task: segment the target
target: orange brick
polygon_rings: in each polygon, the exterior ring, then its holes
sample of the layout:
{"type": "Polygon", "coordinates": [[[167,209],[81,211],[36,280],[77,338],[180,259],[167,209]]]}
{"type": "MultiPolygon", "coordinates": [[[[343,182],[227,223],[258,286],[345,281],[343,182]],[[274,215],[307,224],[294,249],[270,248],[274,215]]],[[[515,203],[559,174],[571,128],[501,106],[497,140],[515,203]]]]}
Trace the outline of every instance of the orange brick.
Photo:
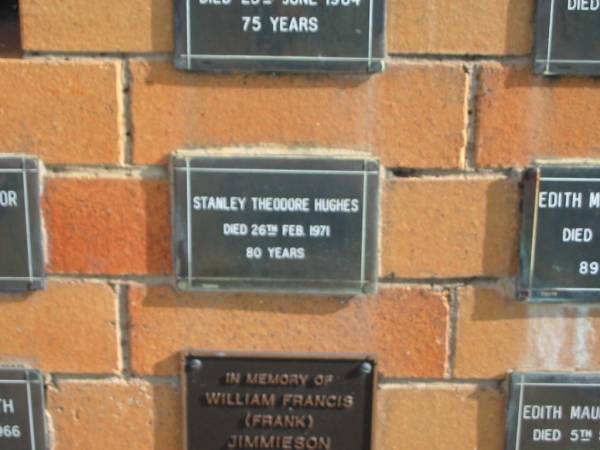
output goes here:
{"type": "Polygon", "coordinates": [[[20,0],[23,41],[24,48],[31,51],[98,52],[170,52],[173,47],[173,16],[172,1],[134,0],[123,2],[115,0],[99,0],[92,2],[84,0],[20,0]]]}
{"type": "Polygon", "coordinates": [[[478,100],[477,161],[479,166],[494,167],[524,166],[539,158],[599,157],[600,130],[596,122],[597,105],[600,100],[600,80],[568,77],[559,79],[534,76],[530,65],[524,66],[505,66],[491,63],[485,65],[481,77],[478,100]]]}
{"type": "Polygon", "coordinates": [[[532,33],[533,0],[516,1],[508,0],[431,0],[425,3],[421,0],[391,0],[388,4],[388,52],[393,53],[489,54],[497,55],[510,54],[527,54],[531,51],[532,33]]]}
{"type": "Polygon", "coordinates": [[[171,62],[156,62],[137,60],[131,63],[133,78],[133,119],[136,132],[134,154],[135,162],[145,164],[166,163],[168,154],[179,149],[228,146],[275,146],[344,148],[371,152],[380,156],[386,166],[423,167],[461,167],[465,148],[466,94],[466,76],[460,64],[433,63],[390,65],[385,73],[368,78],[345,75],[328,76],[212,75],[189,74],[175,71],[171,62]]]}
{"type": "Polygon", "coordinates": [[[407,178],[385,183],[382,202],[383,232],[382,241],[382,272],[385,277],[419,278],[490,276],[501,276],[515,273],[517,262],[519,219],[519,193],[516,181],[502,179],[468,178],[450,179],[445,178],[407,178]]]}
{"type": "Polygon", "coordinates": [[[514,288],[503,288],[496,286],[467,287],[460,290],[455,376],[462,378],[477,378],[504,377],[508,371],[549,370],[598,370],[600,366],[600,354],[596,337],[600,332],[600,320],[597,307],[584,305],[524,304],[513,299],[514,288]]]}
{"type": "Polygon", "coordinates": [[[378,394],[377,434],[376,447],[382,450],[394,450],[409,449],[414,450],[473,449],[500,450],[504,448],[504,422],[505,410],[503,397],[498,391],[480,388],[472,385],[453,385],[436,383],[434,384],[384,385],[378,394]]]}
{"type": "Polygon", "coordinates": [[[0,152],[25,153],[37,155],[47,163],[92,164],[119,162],[122,149],[120,132],[121,126],[121,98],[120,78],[121,64],[116,61],[76,61],[35,59],[31,60],[7,59],[0,62],[0,122],[3,128],[0,137],[0,152]]]}
{"type": "Polygon", "coordinates": [[[381,371],[388,376],[421,377],[440,377],[444,375],[447,350],[448,307],[446,294],[417,289],[383,288],[377,297],[356,297],[352,299],[280,296],[249,294],[178,294],[167,286],[149,288],[135,287],[130,290],[130,314],[132,322],[132,359],[134,370],[138,373],[164,375],[178,373],[179,352],[187,348],[227,351],[352,352],[379,353],[381,371]]]}
{"type": "Polygon", "coordinates": [[[165,274],[171,272],[171,246],[169,216],[169,193],[168,182],[130,179],[91,179],[51,178],[47,180],[43,205],[46,224],[49,237],[49,270],[53,273],[122,275],[127,274],[165,274]]]}
{"type": "Polygon", "coordinates": [[[0,327],[3,331],[4,338],[0,340],[0,359],[6,361],[26,362],[47,372],[78,373],[113,373],[119,371],[117,328],[117,307],[116,294],[107,285],[91,283],[50,282],[46,291],[39,291],[31,294],[11,295],[0,295],[0,327]]]}
{"type": "Polygon", "coordinates": [[[96,381],[61,381],[48,389],[48,409],[53,421],[55,450],[85,449],[90,450],[129,450],[178,449],[184,447],[181,441],[182,427],[180,396],[176,389],[168,385],[155,385],[142,381],[133,381],[127,382],[117,379],[96,381]]]}

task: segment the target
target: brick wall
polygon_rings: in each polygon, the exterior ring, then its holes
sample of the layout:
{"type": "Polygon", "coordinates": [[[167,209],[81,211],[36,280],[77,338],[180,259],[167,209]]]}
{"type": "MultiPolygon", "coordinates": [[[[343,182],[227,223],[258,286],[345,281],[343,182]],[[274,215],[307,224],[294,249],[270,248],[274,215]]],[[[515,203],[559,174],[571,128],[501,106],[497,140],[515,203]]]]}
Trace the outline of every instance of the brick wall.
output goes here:
{"type": "Polygon", "coordinates": [[[598,156],[600,137],[595,115],[600,97],[600,81],[591,79],[544,79],[532,76],[531,60],[533,0],[389,0],[387,71],[375,76],[217,75],[180,73],[172,65],[173,33],[172,0],[21,0],[22,54],[0,53],[0,152],[19,152],[39,156],[46,165],[43,211],[48,238],[48,289],[31,295],[0,295],[0,358],[25,362],[48,373],[48,404],[54,450],[181,449],[181,406],[177,375],[177,353],[184,348],[224,350],[331,351],[377,352],[382,373],[377,415],[377,450],[503,449],[505,397],[502,381],[508,371],[534,369],[599,370],[599,310],[593,306],[525,305],[515,300],[520,213],[520,178],[523,168],[537,158],[598,156]],[[378,295],[348,299],[261,295],[181,294],[171,289],[170,209],[167,159],[178,148],[261,148],[289,152],[307,148],[361,150],[380,157],[385,168],[382,190],[381,283],[378,295]]]}

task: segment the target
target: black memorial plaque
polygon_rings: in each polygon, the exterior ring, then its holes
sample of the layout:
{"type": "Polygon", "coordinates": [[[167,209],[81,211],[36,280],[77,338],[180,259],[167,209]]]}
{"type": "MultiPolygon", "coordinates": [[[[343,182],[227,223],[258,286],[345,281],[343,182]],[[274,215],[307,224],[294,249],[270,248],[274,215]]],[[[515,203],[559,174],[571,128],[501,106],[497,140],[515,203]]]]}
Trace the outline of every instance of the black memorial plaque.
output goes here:
{"type": "Polygon", "coordinates": [[[600,374],[520,373],[510,375],[510,391],[507,426],[507,450],[597,450],[600,446],[600,374]]]}
{"type": "Polygon", "coordinates": [[[537,0],[536,36],[535,41],[535,72],[539,74],[550,75],[572,74],[577,75],[600,75],[600,0],[537,0]]]}
{"type": "Polygon", "coordinates": [[[0,368],[0,450],[46,450],[46,435],[44,397],[43,379],[39,371],[24,369],[0,368]]]}
{"type": "Polygon", "coordinates": [[[192,71],[272,71],[283,72],[332,71],[377,72],[383,70],[385,51],[385,0],[175,0],[176,55],[175,62],[177,68],[192,71]]]}
{"type": "Polygon", "coordinates": [[[525,175],[524,185],[523,216],[520,255],[521,263],[519,290],[520,297],[535,301],[600,300],[600,167],[554,166],[545,166],[528,170],[525,175]]]}
{"type": "Polygon", "coordinates": [[[218,157],[197,157],[175,156],[172,163],[174,194],[174,249],[177,285],[182,290],[280,291],[313,293],[350,294],[375,291],[377,279],[377,236],[379,204],[379,162],[373,159],[218,157]]]}
{"type": "Polygon", "coordinates": [[[37,159],[22,157],[0,157],[0,291],[23,291],[40,289],[44,287],[44,261],[41,226],[39,164],[37,159]]]}
{"type": "Polygon", "coordinates": [[[376,383],[376,366],[374,358],[364,355],[330,356],[308,355],[265,356],[214,354],[195,354],[186,356],[182,382],[185,408],[186,437],[185,450],[285,449],[306,450],[370,450],[372,442],[372,421],[376,383]]]}

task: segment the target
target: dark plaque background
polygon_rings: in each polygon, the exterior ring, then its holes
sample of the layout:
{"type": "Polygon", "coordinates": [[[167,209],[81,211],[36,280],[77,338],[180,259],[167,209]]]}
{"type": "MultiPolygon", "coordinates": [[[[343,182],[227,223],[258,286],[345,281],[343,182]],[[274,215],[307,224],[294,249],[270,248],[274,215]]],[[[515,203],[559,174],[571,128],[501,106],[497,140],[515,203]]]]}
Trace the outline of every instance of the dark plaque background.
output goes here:
{"type": "Polygon", "coordinates": [[[201,0],[207,3],[202,5],[199,0],[175,0],[176,57],[175,62],[177,68],[187,70],[212,71],[347,71],[375,72],[383,70],[383,60],[385,53],[385,7],[384,0],[312,0],[316,6],[284,4],[284,2],[296,2],[300,0],[201,0]],[[318,32],[274,32],[270,17],[311,17],[318,21],[318,32]],[[244,31],[244,17],[253,18],[248,25],[250,29],[244,31]],[[252,24],[260,21],[260,31],[251,31],[252,24]]]}
{"type": "Polygon", "coordinates": [[[46,450],[45,410],[44,405],[43,380],[42,376],[38,371],[23,369],[0,368],[0,449],[13,450],[46,450]]]}
{"type": "Polygon", "coordinates": [[[285,291],[319,293],[352,294],[363,292],[373,292],[376,288],[379,161],[366,159],[272,158],[251,158],[179,157],[173,158],[174,194],[174,248],[177,284],[180,289],[258,291],[285,291]],[[254,211],[251,206],[251,197],[301,197],[310,199],[311,212],[276,212],[254,211]],[[188,180],[190,207],[194,196],[238,196],[247,198],[245,211],[198,211],[188,207],[188,180]],[[314,198],[350,198],[359,200],[359,211],[354,213],[325,213],[312,211],[314,198]],[[305,259],[271,259],[268,247],[305,248],[305,259]],[[248,236],[224,236],[223,229],[224,223],[245,224],[248,228],[248,236]],[[291,237],[282,235],[284,225],[301,225],[307,237],[291,237]],[[252,236],[253,225],[277,227],[277,232],[269,236],[252,236]],[[329,227],[330,236],[310,236],[310,228],[313,224],[329,227]],[[259,248],[262,254],[261,258],[247,258],[248,248],[259,248]],[[363,201],[367,205],[363,212],[363,201]]]}
{"type": "Polygon", "coordinates": [[[592,262],[600,265],[600,207],[589,208],[589,198],[591,193],[600,192],[600,168],[566,166],[554,167],[549,166],[532,169],[526,172],[524,184],[523,218],[520,257],[521,261],[520,282],[520,297],[536,301],[600,300],[600,273],[593,270],[592,262]],[[542,192],[567,192],[582,193],[582,208],[557,207],[553,208],[535,208],[542,192]],[[563,242],[563,228],[590,228],[594,234],[591,242],[563,242]],[[580,272],[581,263],[587,263],[587,271],[580,272]]]}
{"type": "MultiPolygon", "coordinates": [[[[535,72],[539,74],[550,75],[570,74],[581,75],[600,75],[600,9],[595,11],[569,10],[569,5],[579,4],[582,0],[537,0],[535,51],[535,72]]],[[[589,5],[594,4],[600,6],[599,0],[585,0],[589,5]]]]}
{"type": "Polygon", "coordinates": [[[510,375],[510,393],[507,426],[507,450],[597,450],[600,446],[600,420],[585,419],[583,407],[588,406],[588,414],[595,409],[593,417],[597,417],[600,409],[600,375],[596,374],[517,373],[510,375]],[[571,419],[571,406],[583,408],[576,411],[573,419],[571,419]],[[555,407],[562,407],[560,414],[555,407]],[[541,412],[540,406],[546,408],[541,412]]]}
{"type": "Polygon", "coordinates": [[[331,450],[367,450],[371,449],[372,419],[376,366],[373,358],[363,355],[342,356],[333,354],[327,358],[313,355],[299,356],[290,355],[278,356],[228,355],[187,355],[185,360],[184,399],[186,406],[187,435],[187,450],[223,450],[228,448],[227,443],[232,435],[265,436],[323,436],[331,438],[331,450]],[[284,394],[353,396],[353,406],[331,408],[282,406],[282,399],[284,394]],[[207,404],[206,392],[219,392],[233,396],[239,394],[242,398],[246,394],[276,394],[276,406],[216,406],[207,404]],[[248,427],[246,422],[247,414],[257,414],[311,416],[312,420],[306,418],[307,427],[288,428],[248,427]],[[247,373],[290,374],[308,375],[308,383],[302,386],[260,385],[246,384],[245,377],[247,373]],[[240,373],[242,378],[240,384],[226,384],[226,373],[240,373]],[[316,386],[313,381],[317,375],[332,376],[325,386],[316,386]]]}
{"type": "Polygon", "coordinates": [[[0,291],[19,291],[41,289],[44,285],[44,261],[41,231],[39,171],[38,160],[29,158],[13,157],[0,158],[0,191],[15,191],[17,195],[17,207],[3,207],[0,203],[0,291]]]}

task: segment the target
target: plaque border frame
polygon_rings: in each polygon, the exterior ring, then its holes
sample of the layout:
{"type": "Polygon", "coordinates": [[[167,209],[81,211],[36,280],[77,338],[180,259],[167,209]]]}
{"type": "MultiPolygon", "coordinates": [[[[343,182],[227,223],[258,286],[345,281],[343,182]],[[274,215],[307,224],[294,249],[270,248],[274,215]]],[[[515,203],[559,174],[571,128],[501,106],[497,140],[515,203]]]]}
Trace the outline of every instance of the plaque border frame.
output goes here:
{"type": "Polygon", "coordinates": [[[175,36],[175,49],[174,56],[176,68],[191,72],[238,72],[245,73],[260,72],[303,73],[309,72],[316,73],[340,72],[357,73],[365,72],[370,73],[375,73],[385,71],[387,48],[387,0],[382,0],[382,53],[380,57],[374,57],[374,0],[369,0],[369,21],[368,54],[362,57],[304,56],[280,55],[237,55],[215,54],[192,54],[191,45],[193,40],[190,19],[190,0],[175,0],[174,12],[175,22],[174,32],[175,36]],[[276,69],[260,68],[252,69],[239,67],[206,69],[193,69],[191,62],[195,59],[206,61],[230,61],[258,63],[262,62],[281,63],[287,62],[308,63],[344,63],[349,64],[366,63],[365,70],[345,67],[324,69],[318,68],[276,69]],[[182,27],[180,34],[176,31],[182,27]]]}
{"type": "Polygon", "coordinates": [[[0,174],[21,174],[22,178],[26,234],[26,245],[28,276],[14,277],[0,276],[0,292],[25,292],[45,289],[46,275],[45,271],[46,257],[43,228],[43,220],[41,208],[42,181],[39,158],[26,155],[14,154],[0,154],[0,162],[11,161],[17,163],[20,159],[21,167],[0,168],[0,174]],[[33,198],[39,209],[38,224],[32,224],[32,216],[34,212],[30,204],[33,198]],[[34,250],[33,234],[38,234],[39,246],[38,250],[40,261],[35,261],[33,256],[34,250]],[[35,184],[37,188],[37,192],[30,192],[28,174],[33,174],[35,184]]]}
{"type": "Polygon", "coordinates": [[[42,373],[39,369],[24,368],[16,366],[8,366],[0,364],[0,372],[14,372],[16,375],[21,373],[24,375],[23,379],[4,379],[0,373],[0,384],[4,385],[8,384],[19,385],[26,384],[27,398],[28,420],[30,431],[29,437],[31,445],[29,450],[47,450],[49,441],[48,436],[48,426],[46,418],[46,409],[45,386],[42,373]],[[39,385],[40,406],[42,422],[39,426],[41,429],[41,439],[44,445],[40,448],[37,447],[35,429],[35,421],[32,400],[32,391],[34,385],[39,385]]]}
{"type": "Polygon", "coordinates": [[[267,360],[271,359],[292,360],[355,361],[363,360],[372,364],[373,370],[370,376],[372,377],[371,408],[369,424],[370,430],[369,436],[370,442],[370,450],[376,449],[376,426],[375,417],[377,409],[377,393],[379,386],[379,374],[378,370],[379,364],[378,356],[374,353],[352,352],[292,352],[288,353],[279,351],[247,351],[222,351],[187,349],[180,353],[179,370],[180,374],[179,381],[181,388],[183,432],[183,450],[188,450],[188,415],[187,392],[187,358],[193,358],[248,359],[267,360]]]}
{"type": "Polygon", "coordinates": [[[199,154],[187,151],[172,153],[170,167],[173,240],[172,244],[175,285],[177,289],[186,292],[229,292],[234,293],[245,292],[287,294],[324,295],[344,296],[376,293],[378,288],[380,264],[380,240],[379,231],[381,224],[381,159],[368,155],[350,155],[296,154],[292,155],[278,154],[233,154],[227,155],[211,153],[199,154]],[[191,234],[192,219],[190,197],[191,182],[190,172],[230,173],[282,173],[336,175],[342,176],[357,175],[363,176],[363,200],[361,234],[361,277],[354,280],[312,280],[304,278],[287,279],[283,278],[234,277],[193,277],[190,268],[192,239],[187,239],[191,234]],[[314,160],[330,161],[337,159],[344,161],[363,161],[363,170],[357,171],[337,170],[252,169],[246,170],[242,168],[190,168],[190,160],[202,158],[219,159],[223,160],[240,159],[272,160],[276,159],[293,161],[314,160]],[[187,276],[179,276],[178,268],[177,230],[185,225],[178,226],[176,210],[177,204],[175,175],[177,171],[186,171],[186,233],[187,276]],[[227,286],[213,284],[215,280],[257,281],[262,285],[257,287],[227,286]],[[269,287],[268,284],[287,283],[308,283],[312,281],[321,282],[322,286],[313,286],[309,288],[296,289],[286,286],[269,287]],[[370,176],[376,176],[377,182],[372,205],[366,202],[370,176]],[[373,208],[373,229],[370,237],[368,229],[369,216],[367,212],[369,208],[373,208]],[[367,241],[373,241],[373,261],[367,259],[367,241]],[[370,164],[376,164],[376,170],[369,168],[370,164]],[[185,162],[185,166],[178,166],[177,162],[185,162]],[[203,284],[197,282],[203,279],[207,282],[203,284]]]}
{"type": "Polygon", "coordinates": [[[534,72],[539,75],[549,76],[566,75],[578,75],[589,76],[600,75],[600,59],[595,60],[581,59],[552,59],[552,52],[555,16],[556,14],[555,7],[556,3],[563,0],[536,0],[535,13],[534,48],[533,52],[534,72]],[[540,42],[542,38],[545,38],[545,48],[538,48],[544,43],[540,42]],[[542,7],[542,2],[547,2],[545,3],[542,7]],[[548,15],[544,14],[547,10],[548,15]]]}
{"type": "Polygon", "coordinates": [[[505,450],[520,450],[521,409],[524,392],[524,386],[556,386],[589,387],[600,387],[600,373],[596,372],[557,372],[553,371],[545,372],[538,371],[528,372],[512,372],[508,374],[508,393],[505,432],[506,439],[505,450]],[[584,379],[586,378],[594,380],[596,382],[588,383],[569,383],[564,381],[575,377],[584,379]],[[557,381],[533,381],[527,382],[526,377],[537,378],[552,378],[557,381]],[[516,423],[511,421],[512,416],[516,418],[516,423]]]}
{"type": "Polygon", "coordinates": [[[600,165],[566,164],[543,164],[526,169],[523,179],[523,197],[521,205],[522,219],[521,225],[519,258],[520,262],[518,285],[518,298],[531,303],[551,302],[555,303],[568,302],[587,302],[591,303],[600,301],[600,287],[596,288],[547,287],[541,288],[535,287],[534,282],[537,242],[536,238],[538,229],[539,199],[540,184],[543,180],[554,181],[594,181],[600,183],[600,178],[578,177],[579,178],[554,176],[544,177],[542,173],[543,169],[555,169],[564,170],[575,169],[600,170],[600,165]]]}

